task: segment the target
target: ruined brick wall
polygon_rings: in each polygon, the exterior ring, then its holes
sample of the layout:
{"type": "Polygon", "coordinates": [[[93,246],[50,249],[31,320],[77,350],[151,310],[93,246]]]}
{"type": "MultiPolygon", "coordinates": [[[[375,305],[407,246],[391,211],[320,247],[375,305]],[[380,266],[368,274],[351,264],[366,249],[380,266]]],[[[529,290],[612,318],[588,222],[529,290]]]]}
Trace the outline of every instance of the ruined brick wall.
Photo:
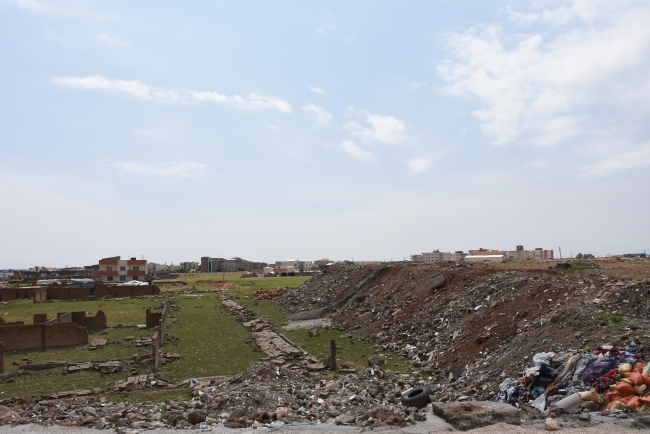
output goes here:
{"type": "Polygon", "coordinates": [[[88,343],[88,330],[84,327],[79,326],[72,322],[60,322],[58,323],[43,325],[45,329],[45,337],[44,348],[54,348],[72,346],[88,343]]]}
{"type": "Polygon", "coordinates": [[[33,297],[34,303],[43,302],[47,300],[47,292],[48,294],[47,288],[35,288],[33,291],[33,297]]]}
{"type": "Polygon", "coordinates": [[[57,322],[71,322],[72,320],[73,313],[72,312],[68,312],[66,313],[57,313],[57,322]]]}
{"type": "Polygon", "coordinates": [[[49,286],[47,290],[47,300],[83,299],[90,296],[90,288],[85,288],[70,286],[60,286],[49,286]]]}
{"type": "Polygon", "coordinates": [[[17,290],[14,288],[2,288],[4,289],[0,289],[0,301],[11,301],[16,300],[16,296],[17,290]]]}
{"type": "Polygon", "coordinates": [[[55,323],[41,324],[0,326],[0,340],[4,345],[5,351],[15,351],[32,349],[53,348],[80,345],[88,342],[88,332],[86,328],[77,325],[71,322],[53,322],[55,323]]]}
{"type": "Polygon", "coordinates": [[[151,328],[155,327],[159,325],[159,322],[162,316],[162,312],[151,312],[151,309],[147,309],[146,312],[146,319],[145,323],[147,328],[151,328]]]}
{"type": "Polygon", "coordinates": [[[127,297],[134,296],[155,295],[160,294],[160,289],[157,285],[135,286],[112,286],[98,285],[95,290],[94,293],[95,298],[112,297],[127,297]]]}
{"type": "Polygon", "coordinates": [[[85,327],[89,329],[103,329],[107,328],[107,320],[105,314],[100,309],[95,316],[86,316],[86,311],[74,312],[71,313],[71,321],[76,324],[80,326],[85,327]]]}
{"type": "Polygon", "coordinates": [[[20,288],[20,287],[16,289],[16,297],[17,299],[28,298],[33,298],[34,294],[35,288],[31,287],[24,287],[20,288]]]}
{"type": "Polygon", "coordinates": [[[41,329],[46,325],[38,324],[33,325],[18,325],[0,326],[0,340],[4,345],[6,351],[14,351],[32,349],[38,349],[42,348],[42,334],[41,329]]]}
{"type": "Polygon", "coordinates": [[[5,321],[1,316],[0,318],[0,326],[7,325],[23,325],[24,323],[23,321],[19,321],[9,322],[5,321]]]}
{"type": "Polygon", "coordinates": [[[33,317],[33,324],[42,324],[47,322],[47,314],[34,314],[33,317]]]}

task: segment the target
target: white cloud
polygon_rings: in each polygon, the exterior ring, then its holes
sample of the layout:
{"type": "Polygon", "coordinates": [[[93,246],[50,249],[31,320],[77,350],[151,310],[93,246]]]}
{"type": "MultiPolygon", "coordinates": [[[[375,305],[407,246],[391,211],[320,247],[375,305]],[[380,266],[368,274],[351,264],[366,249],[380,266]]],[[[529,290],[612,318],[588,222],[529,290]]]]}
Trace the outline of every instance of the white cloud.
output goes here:
{"type": "Polygon", "coordinates": [[[331,122],[333,117],[331,113],[330,113],[322,107],[314,105],[309,105],[301,107],[303,111],[314,113],[316,116],[316,123],[321,126],[325,126],[331,124],[331,122]]]}
{"type": "Polygon", "coordinates": [[[582,169],[582,176],[586,178],[593,178],[604,177],[616,172],[643,167],[650,166],[650,143],[649,143],[632,150],[608,157],[595,164],[587,166],[582,169]]]}
{"type": "Polygon", "coordinates": [[[374,155],[371,153],[362,149],[352,141],[345,140],[341,142],[341,147],[344,152],[351,155],[357,159],[365,161],[370,161],[374,160],[374,155]]]}
{"type": "Polygon", "coordinates": [[[112,167],[124,172],[132,174],[177,177],[194,177],[202,174],[207,166],[205,164],[193,162],[188,162],[161,164],[154,165],[154,164],[139,163],[133,162],[127,162],[112,164],[112,167]]]}
{"type": "Polygon", "coordinates": [[[255,94],[251,94],[248,98],[244,98],[238,95],[230,96],[223,95],[216,92],[193,92],[192,96],[195,101],[208,101],[230,105],[237,108],[244,109],[260,110],[262,109],[273,108],[290,114],[292,111],[289,103],[273,96],[262,96],[255,94]]]}
{"type": "Polygon", "coordinates": [[[57,77],[50,79],[55,85],[85,90],[105,90],[125,93],[137,98],[153,100],[161,102],[214,102],[229,105],[237,108],[254,110],[275,109],[290,114],[292,111],[289,103],[279,98],[272,96],[264,96],[253,93],[246,98],[237,95],[231,96],[223,95],[213,91],[201,92],[194,91],[184,92],[171,91],[161,87],[153,87],[136,80],[127,81],[125,80],[109,79],[100,75],[85,77],[57,77]]]}
{"type": "Polygon", "coordinates": [[[42,11],[51,10],[50,6],[46,4],[36,0],[16,0],[12,1],[8,0],[9,3],[13,3],[19,7],[23,9],[34,11],[42,11]]]}
{"type": "Polygon", "coordinates": [[[366,111],[359,111],[350,106],[348,112],[354,114],[360,114],[365,116],[365,120],[369,127],[365,127],[357,122],[350,122],[345,124],[344,128],[364,141],[375,142],[386,144],[401,144],[406,138],[405,134],[406,128],[402,120],[392,116],[373,114],[366,111]]]}
{"type": "Polygon", "coordinates": [[[282,130],[278,127],[274,125],[269,125],[269,128],[274,131],[278,131],[278,132],[282,130]]]}
{"type": "MultiPolygon", "coordinates": [[[[545,2],[556,7],[524,13],[508,10],[509,18],[523,26],[530,26],[530,33],[506,31],[500,24],[491,24],[481,31],[471,28],[464,32],[452,34],[447,40],[451,58],[438,64],[438,74],[449,83],[443,90],[448,95],[476,97],[482,106],[473,112],[481,123],[481,130],[497,145],[502,146],[515,143],[541,146],[562,143],[601,128],[608,129],[602,122],[612,122],[613,117],[597,116],[599,112],[618,112],[624,119],[644,117],[643,123],[647,122],[650,110],[646,102],[650,96],[650,76],[646,73],[650,68],[650,2],[615,2],[592,0],[545,2]],[[548,30],[537,32],[540,25],[556,26],[548,30]]],[[[631,130],[639,126],[630,124],[626,129],[631,130]]]]}
{"type": "Polygon", "coordinates": [[[322,96],[326,95],[325,94],[325,91],[321,88],[315,87],[313,86],[309,86],[310,91],[314,93],[316,93],[322,96]]]}
{"type": "Polygon", "coordinates": [[[105,90],[125,93],[137,98],[171,102],[177,102],[183,99],[177,92],[166,90],[162,88],[155,88],[136,80],[127,81],[125,80],[109,79],[99,75],[85,77],[60,77],[52,78],[52,82],[59,86],[85,90],[105,90]]]}
{"type": "Polygon", "coordinates": [[[125,41],[118,37],[105,34],[102,34],[98,35],[98,40],[111,45],[122,46],[128,46],[129,42],[125,41]]]}
{"type": "Polygon", "coordinates": [[[433,161],[430,157],[419,157],[408,160],[409,169],[411,173],[415,174],[420,173],[429,169],[433,161]]]}

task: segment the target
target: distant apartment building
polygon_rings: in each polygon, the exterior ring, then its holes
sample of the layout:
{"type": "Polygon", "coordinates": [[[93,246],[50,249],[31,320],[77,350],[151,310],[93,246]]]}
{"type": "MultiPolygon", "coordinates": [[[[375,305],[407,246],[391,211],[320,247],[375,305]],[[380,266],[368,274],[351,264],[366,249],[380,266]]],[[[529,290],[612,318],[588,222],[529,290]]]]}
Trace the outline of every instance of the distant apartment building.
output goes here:
{"type": "Polygon", "coordinates": [[[179,268],[187,272],[193,271],[198,269],[198,262],[182,262],[179,264],[179,268]]]}
{"type": "Polygon", "coordinates": [[[12,280],[13,275],[14,277],[14,273],[13,271],[11,272],[0,272],[0,281],[5,281],[12,280]]]}
{"type": "Polygon", "coordinates": [[[112,283],[117,283],[135,280],[144,280],[147,273],[147,261],[143,259],[139,260],[137,258],[133,257],[127,260],[122,260],[120,256],[116,256],[99,260],[99,276],[103,282],[112,283]]]}
{"type": "Polygon", "coordinates": [[[469,256],[489,255],[492,256],[498,255],[502,255],[505,253],[503,252],[504,251],[488,249],[480,248],[477,250],[469,250],[469,256]]]}
{"type": "Polygon", "coordinates": [[[517,245],[515,251],[504,251],[504,256],[508,259],[517,261],[532,260],[550,260],[554,259],[554,250],[546,250],[542,248],[536,248],[533,250],[525,250],[523,245],[517,245]]]}
{"type": "Polygon", "coordinates": [[[230,258],[221,258],[201,257],[201,272],[230,272],[247,271],[263,269],[268,264],[261,262],[255,262],[246,260],[238,257],[230,258]]]}
{"type": "Polygon", "coordinates": [[[290,259],[292,260],[280,261],[275,262],[276,267],[284,271],[289,272],[311,272],[314,267],[314,261],[306,261],[296,260],[290,259]]]}
{"type": "Polygon", "coordinates": [[[426,252],[419,254],[415,255],[411,255],[411,259],[413,262],[434,263],[442,262],[457,261],[461,259],[465,255],[462,251],[450,252],[440,252],[439,250],[435,250],[432,252],[426,252]]]}

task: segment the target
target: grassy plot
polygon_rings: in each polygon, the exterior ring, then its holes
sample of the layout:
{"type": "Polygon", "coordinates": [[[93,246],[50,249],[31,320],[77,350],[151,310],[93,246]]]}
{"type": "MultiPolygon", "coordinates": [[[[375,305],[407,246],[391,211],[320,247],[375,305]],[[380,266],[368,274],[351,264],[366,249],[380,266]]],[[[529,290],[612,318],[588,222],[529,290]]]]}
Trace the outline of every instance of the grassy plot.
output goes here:
{"type": "Polygon", "coordinates": [[[113,386],[114,382],[128,377],[128,372],[122,372],[107,376],[103,376],[99,373],[95,371],[86,371],[70,374],[63,374],[63,367],[45,371],[36,371],[29,375],[15,378],[15,382],[0,384],[0,399],[14,397],[38,395],[45,394],[82,389],[105,388],[113,386]]]}
{"type": "Polygon", "coordinates": [[[226,284],[235,285],[244,293],[248,293],[260,289],[265,289],[283,287],[287,286],[293,288],[299,286],[311,278],[307,276],[281,277],[253,278],[242,278],[240,273],[206,273],[194,274],[190,273],[180,275],[178,282],[187,282],[187,286],[176,286],[172,283],[158,284],[162,291],[175,291],[182,290],[193,286],[198,290],[210,290],[221,289],[226,284]]]}
{"type": "Polygon", "coordinates": [[[127,325],[141,324],[145,322],[145,308],[157,308],[164,300],[157,298],[142,299],[130,298],[124,300],[111,300],[71,301],[57,300],[45,303],[35,303],[29,299],[19,299],[8,304],[0,306],[0,314],[5,321],[23,321],[27,324],[33,324],[33,315],[39,313],[47,313],[49,319],[56,318],[57,313],[76,311],[86,311],[88,316],[93,316],[101,309],[107,317],[107,326],[112,327],[118,324],[127,325]]]}
{"type": "Polygon", "coordinates": [[[182,296],[178,297],[181,310],[172,312],[176,320],[176,325],[168,329],[168,335],[178,338],[164,345],[163,351],[181,353],[181,360],[162,366],[161,373],[164,378],[173,381],[196,377],[236,374],[248,368],[262,357],[263,353],[257,352],[256,346],[251,342],[251,335],[241,324],[222,310],[217,294],[207,294],[194,297],[182,296]]]}

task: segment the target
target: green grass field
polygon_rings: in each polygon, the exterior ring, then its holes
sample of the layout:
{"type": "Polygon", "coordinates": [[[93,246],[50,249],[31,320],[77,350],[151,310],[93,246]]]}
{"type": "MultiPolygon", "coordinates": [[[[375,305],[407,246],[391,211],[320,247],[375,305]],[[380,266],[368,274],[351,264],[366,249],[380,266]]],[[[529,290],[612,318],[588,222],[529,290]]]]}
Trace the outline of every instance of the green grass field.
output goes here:
{"type": "MultiPolygon", "coordinates": [[[[278,326],[286,324],[284,309],[266,300],[255,301],[246,299],[246,295],[256,290],[283,287],[295,288],[306,281],[309,277],[243,278],[237,273],[182,275],[179,280],[187,281],[188,286],[161,285],[161,289],[171,296],[180,309],[172,311],[172,319],[166,334],[174,338],[165,344],[163,351],[180,353],[180,360],[162,365],[159,373],[165,380],[178,381],[190,378],[236,374],[246,369],[264,356],[251,341],[251,335],[242,325],[220,308],[220,298],[222,294],[237,298],[240,303],[254,310],[263,318],[278,326]],[[207,292],[188,294],[182,292],[193,287],[207,292]],[[218,289],[225,283],[235,286],[230,289],[218,289]]],[[[30,358],[35,364],[50,361],[98,361],[128,358],[136,354],[145,354],[151,350],[147,347],[136,347],[124,341],[125,336],[152,336],[153,330],[137,330],[133,326],[144,323],[146,308],[158,308],[163,299],[144,298],[119,301],[58,301],[36,305],[30,300],[19,300],[0,306],[0,315],[7,321],[21,320],[31,325],[33,313],[47,313],[49,318],[54,318],[58,312],[85,311],[92,316],[100,309],[106,314],[109,327],[124,326],[110,330],[105,334],[91,333],[89,339],[101,338],[109,340],[105,349],[89,351],[86,345],[76,347],[45,350],[35,350],[7,353],[5,359],[5,370],[9,372],[17,369],[13,362],[24,364],[22,358],[30,358]]],[[[0,399],[13,396],[24,396],[98,387],[105,389],[111,388],[115,381],[126,378],[130,373],[126,372],[105,376],[93,371],[62,375],[62,367],[16,378],[14,382],[0,385],[0,399]]],[[[374,351],[373,346],[363,341],[344,338],[341,330],[321,330],[321,337],[309,338],[306,330],[283,331],[288,337],[314,355],[327,357],[330,339],[337,340],[339,363],[359,369],[367,367],[367,359],[374,351]]],[[[152,391],[141,391],[134,394],[118,396],[124,401],[148,400],[157,401],[167,396],[185,396],[188,392],[152,391]]],[[[409,365],[402,359],[387,360],[386,368],[401,371],[409,370],[409,365]]],[[[141,367],[137,374],[149,373],[148,367],[141,367]]]]}

